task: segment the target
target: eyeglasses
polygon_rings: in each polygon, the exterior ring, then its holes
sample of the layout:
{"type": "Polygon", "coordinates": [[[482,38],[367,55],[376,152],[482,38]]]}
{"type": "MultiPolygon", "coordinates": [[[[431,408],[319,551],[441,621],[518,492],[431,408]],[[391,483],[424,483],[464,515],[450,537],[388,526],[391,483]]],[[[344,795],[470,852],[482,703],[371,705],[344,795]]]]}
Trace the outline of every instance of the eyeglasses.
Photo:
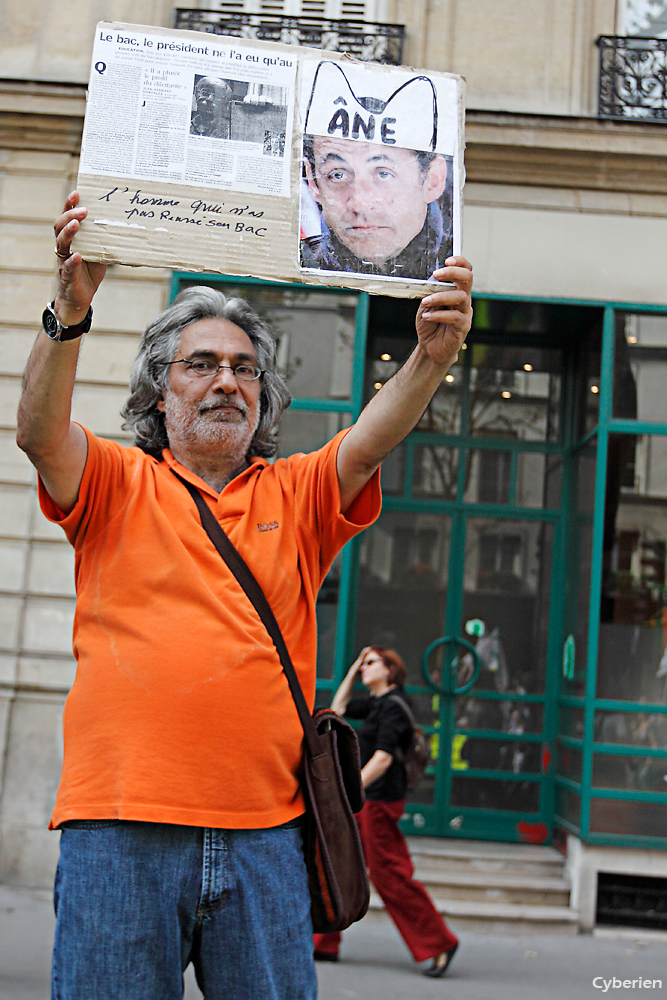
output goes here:
{"type": "Polygon", "coordinates": [[[192,360],[188,359],[180,359],[164,364],[168,365],[181,364],[185,365],[185,375],[201,378],[212,378],[222,370],[230,370],[237,380],[244,381],[253,381],[258,379],[266,372],[253,365],[243,362],[230,366],[219,364],[213,360],[199,359],[192,360]]]}

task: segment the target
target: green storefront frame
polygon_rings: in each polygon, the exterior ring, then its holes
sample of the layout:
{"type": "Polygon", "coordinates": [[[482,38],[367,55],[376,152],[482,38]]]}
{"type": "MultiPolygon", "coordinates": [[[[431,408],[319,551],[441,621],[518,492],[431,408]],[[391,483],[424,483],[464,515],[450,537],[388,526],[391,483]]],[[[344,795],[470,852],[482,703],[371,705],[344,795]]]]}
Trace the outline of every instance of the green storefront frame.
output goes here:
{"type": "MultiPolygon", "coordinates": [[[[534,450],[574,455],[587,447],[595,447],[596,479],[594,509],[592,515],[592,552],[585,668],[586,684],[584,696],[571,696],[563,684],[562,653],[567,634],[563,621],[565,581],[573,556],[569,538],[573,486],[567,461],[564,465],[561,509],[532,511],[508,505],[502,509],[502,518],[549,522],[554,525],[550,615],[553,625],[549,635],[548,668],[544,695],[523,695],[516,700],[545,706],[541,733],[521,735],[523,743],[538,742],[548,749],[551,762],[543,775],[525,777],[543,785],[539,813],[531,819],[549,831],[540,840],[549,842],[553,828],[569,831],[586,843],[643,847],[667,847],[667,839],[590,831],[591,802],[596,799],[664,803],[667,796],[653,792],[593,788],[593,752],[617,756],[630,754],[636,747],[594,742],[595,711],[634,712],[647,710],[646,702],[596,699],[607,459],[610,434],[667,435],[667,424],[614,418],[612,409],[615,321],[616,313],[667,314],[667,307],[575,300],[532,299],[513,296],[485,295],[486,301],[600,309],[603,313],[598,422],[577,440],[574,425],[574,372],[565,379],[565,396],[562,409],[564,424],[559,443],[534,446],[534,450]],[[556,773],[555,750],[557,742],[582,754],[581,779],[577,781],[556,773]],[[569,707],[583,713],[584,725],[581,739],[559,731],[559,710],[569,707]],[[559,791],[579,797],[581,821],[573,824],[556,806],[559,791]]],[[[332,677],[318,680],[318,702],[325,703],[344,675],[356,651],[354,629],[357,605],[360,539],[356,539],[343,550],[336,617],[336,638],[332,677]]],[[[292,411],[305,413],[340,413],[354,421],[363,406],[370,298],[366,293],[357,293],[352,381],[349,400],[294,398],[292,411]]],[[[454,502],[434,506],[431,501],[385,498],[384,510],[419,511],[436,507],[452,516],[452,570],[461,577],[463,556],[459,526],[471,512],[469,506],[454,502]]],[[[468,824],[464,836],[500,840],[514,840],[517,816],[486,815],[477,809],[477,821],[468,824]]],[[[304,286],[265,282],[258,279],[215,275],[195,276],[176,272],[172,281],[172,297],[185,285],[201,281],[213,285],[258,285],[304,291],[304,286]]],[[[531,443],[455,438],[437,435],[437,445],[478,446],[512,452],[513,476],[519,453],[531,451],[531,443]]],[[[409,821],[410,815],[423,807],[408,804],[406,831],[456,836],[456,830],[434,829],[428,818],[420,830],[409,821]]],[[[406,451],[406,498],[409,493],[415,449],[425,442],[424,434],[417,440],[408,439],[406,451]]],[[[449,746],[440,756],[436,766],[447,773],[440,785],[446,790],[451,779],[452,758],[449,746]]],[[[475,504],[475,514],[498,516],[498,510],[475,504]]],[[[662,749],[642,748],[642,756],[664,758],[662,749]]],[[[498,773],[477,769],[474,777],[495,779],[498,773]]],[[[651,712],[667,714],[667,705],[649,704],[651,712]]],[[[492,737],[493,731],[475,730],[468,735],[492,737]]],[[[451,620],[460,614],[452,594],[451,620]]],[[[351,294],[347,290],[327,289],[327,295],[351,294]]],[[[487,694],[487,700],[501,699],[504,695],[487,694]]],[[[429,688],[415,688],[413,693],[424,694],[429,688]]],[[[452,718],[449,731],[455,733],[452,718]]]]}

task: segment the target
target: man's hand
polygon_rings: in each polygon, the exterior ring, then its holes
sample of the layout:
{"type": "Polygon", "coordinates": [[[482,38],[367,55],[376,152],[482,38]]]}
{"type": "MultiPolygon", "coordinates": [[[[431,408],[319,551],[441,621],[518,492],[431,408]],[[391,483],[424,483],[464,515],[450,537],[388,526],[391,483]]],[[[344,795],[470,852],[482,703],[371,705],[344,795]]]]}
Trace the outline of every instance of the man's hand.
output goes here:
{"type": "Polygon", "coordinates": [[[55,311],[62,325],[69,326],[79,323],[87,313],[93,297],[106,273],[106,264],[84,261],[80,254],[71,252],[71,243],[87,213],[87,209],[79,205],[79,191],[73,191],[66,200],[63,213],[55,220],[54,231],[56,238],[56,249],[59,260],[59,286],[56,296],[55,311]]]}
{"type": "Polygon", "coordinates": [[[446,262],[446,266],[434,272],[434,277],[440,281],[453,282],[457,288],[433,292],[422,299],[417,314],[415,323],[420,346],[426,353],[433,363],[440,365],[450,365],[454,362],[467,334],[471,328],[472,318],[471,291],[472,285],[472,266],[464,257],[449,257],[446,262]]]}

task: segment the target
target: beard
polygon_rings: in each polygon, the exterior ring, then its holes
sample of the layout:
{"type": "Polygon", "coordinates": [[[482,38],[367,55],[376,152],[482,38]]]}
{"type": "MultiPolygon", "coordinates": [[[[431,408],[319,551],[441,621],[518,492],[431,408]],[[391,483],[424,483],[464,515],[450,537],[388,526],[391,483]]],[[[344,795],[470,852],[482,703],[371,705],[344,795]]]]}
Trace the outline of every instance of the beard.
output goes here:
{"type": "Polygon", "coordinates": [[[253,414],[243,399],[220,399],[208,402],[188,400],[171,392],[165,394],[165,424],[171,449],[172,443],[185,452],[217,454],[243,462],[259,424],[259,406],[253,414]],[[232,411],[218,408],[222,406],[235,407],[232,411]]]}

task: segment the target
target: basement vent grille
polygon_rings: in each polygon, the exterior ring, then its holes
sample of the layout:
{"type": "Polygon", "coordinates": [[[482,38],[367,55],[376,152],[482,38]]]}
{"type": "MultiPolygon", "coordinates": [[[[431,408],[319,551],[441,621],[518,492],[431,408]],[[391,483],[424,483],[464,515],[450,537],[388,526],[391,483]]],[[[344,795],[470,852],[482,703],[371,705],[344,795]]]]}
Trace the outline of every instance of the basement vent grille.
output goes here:
{"type": "Polygon", "coordinates": [[[667,931],[667,878],[649,877],[598,872],[597,923],[607,925],[620,925],[667,931]]]}

